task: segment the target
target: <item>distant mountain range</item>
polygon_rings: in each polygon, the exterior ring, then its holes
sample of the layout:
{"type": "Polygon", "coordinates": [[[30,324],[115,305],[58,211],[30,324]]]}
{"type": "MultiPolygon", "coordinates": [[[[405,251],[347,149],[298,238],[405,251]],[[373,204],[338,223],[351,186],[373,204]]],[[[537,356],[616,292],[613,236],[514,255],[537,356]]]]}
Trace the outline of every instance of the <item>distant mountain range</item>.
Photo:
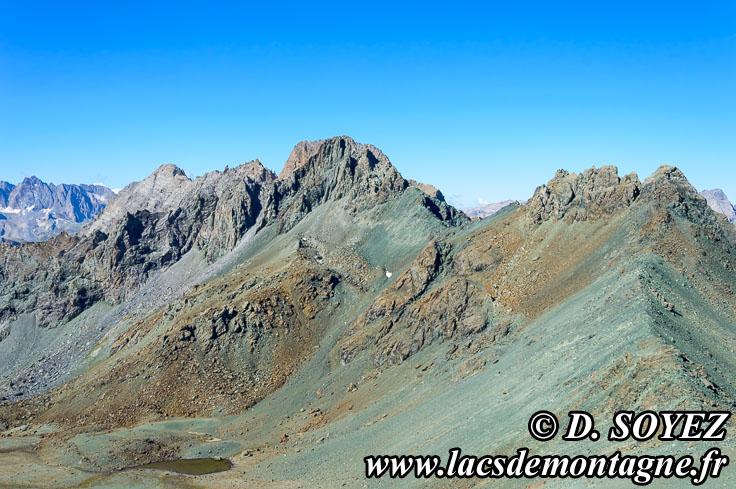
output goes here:
{"type": "Polygon", "coordinates": [[[484,204],[480,206],[464,210],[463,212],[470,218],[482,218],[490,216],[494,214],[503,208],[511,204],[515,203],[519,203],[519,201],[510,200],[506,200],[506,201],[484,204]]]}
{"type": "Polygon", "coordinates": [[[58,235],[63,231],[73,234],[80,230],[86,223],[94,219],[104,208],[109,198],[114,195],[113,191],[103,185],[72,185],[66,184],[56,185],[44,182],[33,175],[25,179],[17,185],[4,181],[0,181],[0,243],[9,242],[14,244],[33,241],[42,241],[58,235]]]}
{"type": "Polygon", "coordinates": [[[736,207],[729,200],[724,192],[720,189],[714,189],[712,190],[705,190],[700,193],[706,198],[709,205],[713,210],[726,216],[731,223],[736,223],[736,207]]]}

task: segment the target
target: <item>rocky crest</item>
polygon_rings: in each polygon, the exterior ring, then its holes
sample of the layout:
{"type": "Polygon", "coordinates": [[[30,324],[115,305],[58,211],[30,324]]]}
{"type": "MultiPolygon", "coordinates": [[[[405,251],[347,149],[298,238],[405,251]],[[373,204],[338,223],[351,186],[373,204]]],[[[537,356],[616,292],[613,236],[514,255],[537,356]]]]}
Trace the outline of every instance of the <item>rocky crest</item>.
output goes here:
{"type": "Polygon", "coordinates": [[[583,221],[597,219],[630,207],[637,201],[642,200],[653,203],[664,212],[675,212],[690,219],[694,219],[720,235],[733,233],[733,229],[724,228],[716,222],[715,215],[709,211],[706,199],[698,193],[679,169],[672,166],[662,165],[641,184],[635,173],[619,178],[616,167],[604,166],[599,169],[591,168],[580,174],[571,174],[561,169],[548,184],[538,187],[533,196],[524,207],[528,221],[538,223],[550,220],[583,221]]]}
{"type": "Polygon", "coordinates": [[[441,191],[432,185],[419,182],[409,179],[408,182],[413,186],[418,188],[431,197],[435,198],[443,202],[445,201],[445,198],[441,191]]]}
{"type": "MultiPolygon", "coordinates": [[[[15,318],[20,314],[33,311],[39,325],[50,326],[71,319],[98,300],[104,299],[115,303],[130,297],[157,272],[171,265],[192,249],[200,249],[210,263],[234,249],[250,228],[256,230],[276,222],[281,233],[289,230],[314,208],[328,201],[339,201],[353,212],[376,206],[395,198],[410,187],[384,154],[373,146],[359,144],[346,136],[315,143],[300,143],[293,153],[307,157],[282,178],[278,178],[257,160],[223,171],[212,171],[192,181],[175,165],[164,165],[142,181],[131,184],[119,192],[96,221],[84,228],[81,238],[62,237],[31,247],[0,247],[0,259],[5,265],[2,271],[0,322],[15,318]],[[50,266],[44,268],[40,263],[50,259],[50,266]]],[[[453,225],[464,222],[466,217],[442,201],[425,196],[422,204],[441,220],[453,225]]]]}
{"type": "Polygon", "coordinates": [[[642,186],[635,172],[620,179],[615,166],[603,166],[599,169],[593,167],[580,174],[571,174],[564,170],[559,170],[555,176],[548,184],[540,186],[526,205],[527,215],[531,221],[538,223],[552,219],[584,220],[596,218],[620,208],[627,207],[640,196],[642,186]]]}

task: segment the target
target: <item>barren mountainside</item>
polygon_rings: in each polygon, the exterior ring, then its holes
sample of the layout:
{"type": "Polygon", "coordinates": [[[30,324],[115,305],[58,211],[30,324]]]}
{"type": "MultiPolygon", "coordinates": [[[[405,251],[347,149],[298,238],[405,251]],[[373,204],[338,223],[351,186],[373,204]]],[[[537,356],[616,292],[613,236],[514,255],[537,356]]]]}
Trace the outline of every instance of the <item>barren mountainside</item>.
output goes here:
{"type": "MultiPolygon", "coordinates": [[[[278,178],[257,161],[190,180],[175,166],[165,166],[114,196],[100,216],[77,236],[62,235],[43,243],[0,246],[0,415],[2,484],[15,485],[25,476],[14,464],[33,468],[37,486],[192,487],[184,475],[165,479],[135,471],[113,471],[146,462],[208,456],[230,457],[235,467],[197,482],[207,487],[366,487],[362,457],[371,454],[444,454],[454,445],[474,454],[511,453],[524,445],[539,453],[604,453],[613,449],[609,443],[535,442],[526,431],[530,414],[543,408],[560,414],[578,408],[593,412],[603,427],[616,409],[732,409],[736,392],[736,228],[715,212],[676,167],[662,167],[642,182],[635,173],[620,177],[615,167],[592,168],[578,175],[560,170],[523,205],[512,203],[487,218],[473,221],[446,203],[437,189],[405,179],[379,149],[342,137],[296,145],[278,178]],[[32,454],[5,449],[32,445],[32,454]]],[[[676,443],[647,446],[647,453],[697,453],[703,447],[676,443]]],[[[407,487],[443,486],[442,481],[404,479],[393,484],[407,487]]],[[[472,482],[486,487],[528,487],[524,480],[472,482]]],[[[582,479],[548,487],[588,487],[582,479]]],[[[736,482],[728,472],[718,481],[726,488],[736,482]]],[[[721,449],[733,456],[734,444],[726,440],[721,449]]],[[[630,445],[614,447],[632,453],[642,448],[630,445]]]]}

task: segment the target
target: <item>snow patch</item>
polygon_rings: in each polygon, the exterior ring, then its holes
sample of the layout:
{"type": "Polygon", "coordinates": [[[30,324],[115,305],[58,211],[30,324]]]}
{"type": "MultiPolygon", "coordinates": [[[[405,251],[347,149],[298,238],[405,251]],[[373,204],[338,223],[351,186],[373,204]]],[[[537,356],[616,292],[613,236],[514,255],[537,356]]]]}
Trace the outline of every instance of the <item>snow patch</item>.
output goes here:
{"type": "Polygon", "coordinates": [[[47,216],[47,219],[37,219],[35,220],[37,227],[46,230],[50,230],[54,228],[54,221],[50,219],[49,220],[47,216]]]}
{"type": "Polygon", "coordinates": [[[387,278],[392,278],[390,277],[394,274],[392,272],[388,271],[386,271],[385,274],[387,278]]]}

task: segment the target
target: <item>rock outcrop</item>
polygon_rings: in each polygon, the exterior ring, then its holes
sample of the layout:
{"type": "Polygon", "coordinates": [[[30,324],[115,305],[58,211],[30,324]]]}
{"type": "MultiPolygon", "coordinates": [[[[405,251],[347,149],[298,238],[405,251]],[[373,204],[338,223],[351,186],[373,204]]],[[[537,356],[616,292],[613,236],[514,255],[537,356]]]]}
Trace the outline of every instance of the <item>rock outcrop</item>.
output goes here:
{"type": "Polygon", "coordinates": [[[615,166],[604,166],[599,169],[593,167],[580,174],[571,174],[564,170],[559,170],[555,176],[548,184],[538,187],[531,199],[526,203],[527,215],[530,220],[537,223],[552,219],[582,220],[593,219],[628,206],[637,199],[641,192],[641,184],[635,172],[620,179],[615,166]]]}
{"type": "Polygon", "coordinates": [[[94,240],[83,240],[63,233],[42,243],[28,243],[18,246],[0,245],[0,319],[0,324],[15,319],[21,314],[28,313],[33,315],[41,325],[51,325],[69,320],[102,298],[102,291],[93,274],[86,270],[82,263],[87,253],[94,248],[94,240]]]}

